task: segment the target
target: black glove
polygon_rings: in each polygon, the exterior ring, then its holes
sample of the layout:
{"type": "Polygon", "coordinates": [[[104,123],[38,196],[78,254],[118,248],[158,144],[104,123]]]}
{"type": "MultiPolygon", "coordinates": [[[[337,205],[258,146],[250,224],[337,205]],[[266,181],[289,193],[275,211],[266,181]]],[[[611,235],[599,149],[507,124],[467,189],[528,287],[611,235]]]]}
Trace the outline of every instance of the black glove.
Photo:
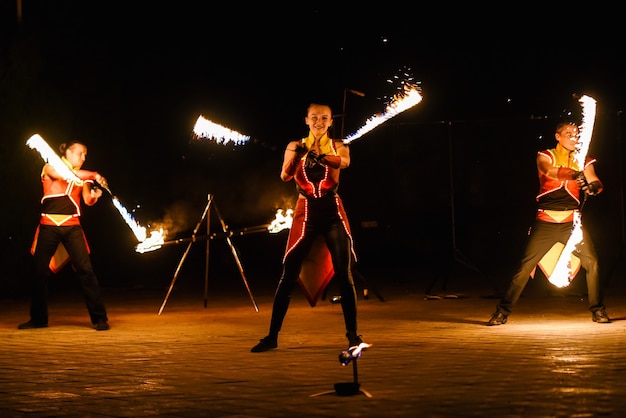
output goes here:
{"type": "Polygon", "coordinates": [[[575,179],[579,187],[582,189],[589,186],[589,185],[585,176],[583,172],[581,171],[579,172],[578,172],[575,179]]]}
{"type": "Polygon", "coordinates": [[[594,196],[598,194],[602,187],[601,183],[597,181],[593,181],[587,185],[587,193],[592,196],[594,196]]]}
{"type": "Polygon", "coordinates": [[[313,167],[319,163],[318,158],[319,160],[318,154],[314,151],[312,150],[308,152],[305,162],[305,167],[309,168],[313,167]]]}

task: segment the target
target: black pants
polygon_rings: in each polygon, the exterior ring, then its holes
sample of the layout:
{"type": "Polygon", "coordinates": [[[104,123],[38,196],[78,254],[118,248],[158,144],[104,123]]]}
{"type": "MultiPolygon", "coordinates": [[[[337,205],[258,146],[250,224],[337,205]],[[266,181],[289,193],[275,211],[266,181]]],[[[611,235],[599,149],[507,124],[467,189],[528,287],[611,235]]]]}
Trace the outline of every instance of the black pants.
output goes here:
{"type": "MultiPolygon", "coordinates": [[[[567,243],[572,230],[572,223],[553,223],[542,221],[535,221],[530,233],[523,258],[505,293],[497,306],[497,310],[508,316],[528,282],[532,271],[543,257],[552,247],[556,242],[567,243]]],[[[573,254],[580,258],[582,268],[586,273],[586,280],[588,293],[589,309],[593,312],[600,309],[604,309],[603,300],[603,293],[601,285],[597,255],[592,240],[583,227],[583,245],[578,245],[573,254]]]]}
{"type": "Polygon", "coordinates": [[[272,315],[270,325],[270,335],[277,336],[282,326],[284,318],[287,312],[294,288],[297,283],[303,261],[315,239],[319,234],[323,234],[331,255],[334,271],[334,279],[339,285],[341,297],[341,304],[347,332],[357,332],[357,298],[351,270],[352,260],[350,239],[338,217],[330,222],[309,222],[306,226],[304,237],[292,251],[285,258],[281,277],[274,298],[272,315]]]}
{"type": "Polygon", "coordinates": [[[30,312],[31,320],[38,324],[48,324],[48,306],[47,301],[48,281],[52,273],[49,267],[49,263],[57,248],[59,243],[63,244],[71,258],[71,262],[78,276],[84,297],[85,302],[92,324],[96,324],[100,320],[108,320],[107,313],[102,300],[98,279],[94,273],[83,231],[81,226],[62,226],[40,225],[34,256],[35,280],[33,284],[32,298],[30,312]]]}

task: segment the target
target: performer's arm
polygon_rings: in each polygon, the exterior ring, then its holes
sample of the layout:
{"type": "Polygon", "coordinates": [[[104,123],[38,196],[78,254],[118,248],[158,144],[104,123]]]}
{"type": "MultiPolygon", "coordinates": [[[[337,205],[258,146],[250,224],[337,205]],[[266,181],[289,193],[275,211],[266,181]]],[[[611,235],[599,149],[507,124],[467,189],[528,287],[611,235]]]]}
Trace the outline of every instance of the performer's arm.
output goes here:
{"type": "Polygon", "coordinates": [[[83,200],[87,206],[93,206],[103,194],[102,189],[98,187],[94,187],[93,181],[86,181],[83,185],[82,194],[83,200]]]}
{"type": "Polygon", "coordinates": [[[539,152],[537,155],[537,166],[539,173],[556,180],[575,180],[580,173],[580,172],[575,170],[571,168],[561,167],[555,167],[548,156],[539,152]]]}
{"type": "Polygon", "coordinates": [[[302,146],[300,141],[293,141],[288,144],[285,150],[282,168],[280,177],[282,181],[286,182],[291,180],[294,177],[298,163],[302,157],[306,153],[306,149],[302,146]]]}

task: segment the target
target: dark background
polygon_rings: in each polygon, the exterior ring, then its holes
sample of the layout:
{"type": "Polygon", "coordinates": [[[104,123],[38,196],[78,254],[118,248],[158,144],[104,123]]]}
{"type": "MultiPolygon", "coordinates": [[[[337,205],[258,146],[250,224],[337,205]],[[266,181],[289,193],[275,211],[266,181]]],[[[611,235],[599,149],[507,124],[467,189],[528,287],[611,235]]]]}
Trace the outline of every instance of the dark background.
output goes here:
{"type": "MultiPolygon", "coordinates": [[[[333,136],[339,138],[342,117],[346,135],[357,130],[370,116],[383,111],[398,89],[393,77],[408,75],[422,88],[424,101],[352,143],[352,166],[343,172],[340,192],[351,219],[363,273],[379,271],[409,284],[457,262],[450,255],[460,254],[497,289],[517,260],[534,211],[536,150],[554,146],[553,127],[563,117],[580,117],[580,107],[572,94],[589,94],[599,102],[590,154],[598,158],[596,170],[605,184],[605,193],[585,204],[584,221],[596,238],[607,281],[622,280],[618,273],[624,246],[623,111],[626,95],[623,23],[617,12],[592,6],[581,11],[570,7],[550,14],[540,5],[507,6],[507,11],[454,6],[385,8],[367,11],[334,6],[284,7],[180,1],[174,5],[137,2],[2,0],[0,31],[0,111],[2,276],[0,294],[21,293],[30,271],[29,248],[38,218],[40,156],[24,144],[36,132],[54,147],[75,137],[87,143],[90,152],[84,168],[103,173],[120,202],[145,226],[167,224],[171,239],[190,237],[212,194],[211,231],[221,229],[215,207],[229,228],[236,229],[269,223],[278,208],[285,208],[296,199],[294,184],[279,181],[283,149],[289,141],[307,135],[303,117],[310,101],[329,102],[336,114],[333,136]],[[252,137],[244,146],[226,146],[193,138],[192,128],[199,115],[252,137]],[[364,98],[350,93],[346,89],[364,92],[364,98]]],[[[151,253],[136,254],[134,236],[107,198],[92,208],[84,208],[83,222],[102,285],[167,286],[187,245],[173,245],[151,253]]],[[[248,234],[232,239],[252,280],[265,275],[277,280],[286,234],[248,234]]],[[[212,240],[211,271],[238,273],[225,240],[212,240]]],[[[193,278],[204,277],[204,245],[194,244],[183,274],[193,278]]]]}

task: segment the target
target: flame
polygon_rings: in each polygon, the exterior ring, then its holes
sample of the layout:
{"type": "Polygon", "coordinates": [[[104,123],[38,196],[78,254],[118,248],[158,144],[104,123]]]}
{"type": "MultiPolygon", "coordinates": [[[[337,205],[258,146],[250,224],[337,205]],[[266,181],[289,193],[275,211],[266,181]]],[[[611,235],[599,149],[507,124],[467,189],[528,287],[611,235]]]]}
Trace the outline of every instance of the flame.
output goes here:
{"type": "MultiPolygon", "coordinates": [[[[573,281],[571,266],[571,253],[575,250],[577,245],[583,242],[581,212],[575,212],[572,230],[567,242],[561,253],[554,270],[548,280],[554,285],[560,288],[568,286],[573,281]]],[[[585,165],[586,156],[591,141],[596,112],[596,100],[588,96],[584,95],[579,100],[582,107],[582,122],[579,128],[580,133],[577,145],[577,151],[574,158],[579,167],[583,168],[585,165]]]]}
{"type": "Polygon", "coordinates": [[[573,227],[569,238],[564,248],[563,249],[552,273],[548,279],[552,284],[559,288],[567,287],[573,279],[571,265],[571,253],[575,250],[577,245],[583,241],[581,216],[580,212],[575,212],[574,216],[573,227]]]}
{"type": "Polygon", "coordinates": [[[579,128],[579,138],[576,147],[577,151],[574,158],[579,167],[584,168],[586,157],[591,141],[594,125],[596,113],[596,100],[584,94],[579,100],[583,109],[582,114],[582,122],[579,128]]]}
{"type": "Polygon", "coordinates": [[[129,212],[121,203],[116,197],[112,197],[112,202],[115,207],[121,215],[124,220],[131,229],[135,236],[136,236],[137,240],[141,242],[145,240],[147,235],[146,228],[140,225],[129,212]]]}
{"type": "Polygon", "coordinates": [[[422,102],[422,96],[419,87],[409,83],[405,83],[403,93],[395,95],[392,102],[387,106],[385,112],[381,114],[377,114],[369,118],[364,125],[355,132],[344,139],[346,144],[351,142],[359,138],[385,122],[390,119],[422,102]]]}
{"type": "Polygon", "coordinates": [[[144,253],[149,251],[153,251],[159,249],[164,243],[164,232],[162,228],[158,231],[151,231],[150,237],[147,238],[139,243],[136,247],[136,252],[140,253],[144,253]]]}
{"type": "Polygon", "coordinates": [[[54,169],[61,175],[63,179],[69,182],[81,182],[80,178],[70,169],[39,134],[34,134],[27,140],[26,144],[32,149],[36,149],[40,154],[43,160],[47,163],[53,166],[54,169]]]}
{"type": "Polygon", "coordinates": [[[285,229],[291,228],[293,220],[293,209],[289,209],[285,210],[281,209],[278,209],[275,217],[267,228],[270,233],[277,233],[285,229]]]}
{"type": "Polygon", "coordinates": [[[200,115],[196,122],[193,131],[197,137],[205,139],[211,139],[215,141],[219,144],[225,144],[232,142],[236,145],[240,145],[246,143],[250,138],[250,136],[245,135],[220,125],[209,120],[200,115]]]}

